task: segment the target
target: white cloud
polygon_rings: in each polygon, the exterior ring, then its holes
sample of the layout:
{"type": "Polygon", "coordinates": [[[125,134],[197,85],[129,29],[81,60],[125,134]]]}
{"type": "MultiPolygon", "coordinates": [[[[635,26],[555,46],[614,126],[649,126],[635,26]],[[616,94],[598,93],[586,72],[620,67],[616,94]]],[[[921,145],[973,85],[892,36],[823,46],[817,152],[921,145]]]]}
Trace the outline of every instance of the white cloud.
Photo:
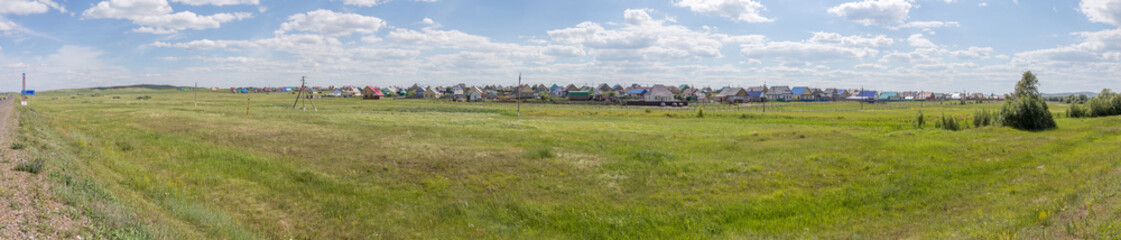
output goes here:
{"type": "Polygon", "coordinates": [[[946,22],[940,21],[914,21],[912,22],[908,22],[894,28],[911,28],[928,29],[932,28],[953,27],[958,27],[961,25],[957,22],[953,21],[946,22]]]}
{"type": "MultiPolygon", "coordinates": [[[[50,0],[4,0],[0,2],[0,31],[7,33],[14,30],[21,30],[20,26],[16,23],[3,16],[7,15],[21,15],[40,14],[48,12],[51,9],[55,9],[63,13],[67,12],[64,7],[50,0]]],[[[23,32],[28,32],[25,28],[23,32]]]]}
{"type": "Polygon", "coordinates": [[[880,51],[869,48],[857,48],[815,43],[782,41],[784,42],[771,42],[761,45],[749,45],[745,46],[741,49],[741,53],[745,56],[751,58],[763,58],[776,59],[781,61],[798,63],[819,62],[825,62],[843,60],[854,60],[877,55],[880,51]]]}
{"type": "Polygon", "coordinates": [[[991,47],[983,47],[985,48],[977,47],[970,47],[966,50],[952,51],[951,54],[961,59],[965,60],[980,59],[984,59],[989,58],[994,51],[991,47]]]}
{"type": "Polygon", "coordinates": [[[623,14],[627,24],[615,29],[608,29],[597,23],[589,22],[580,23],[574,27],[547,31],[552,40],[561,44],[576,45],[591,49],[588,53],[595,56],[597,60],[604,61],[693,60],[704,58],[712,58],[721,57],[720,48],[727,43],[761,42],[764,38],[758,35],[749,35],[733,36],[707,31],[703,32],[695,31],[679,25],[670,25],[663,21],[653,19],[645,10],[629,9],[623,14]]]}
{"type": "MultiPolygon", "coordinates": [[[[370,7],[380,5],[392,1],[390,0],[343,0],[343,3],[347,5],[351,5],[363,7],[370,7]]],[[[422,2],[435,2],[439,0],[415,0],[413,1],[422,2]]]]}
{"type": "Polygon", "coordinates": [[[1121,27],[1121,0],[1082,0],[1080,4],[1081,12],[1087,16],[1091,22],[1103,23],[1121,27]]]}
{"type": "Polygon", "coordinates": [[[903,0],[866,0],[858,2],[847,2],[829,9],[828,12],[841,17],[847,20],[859,23],[866,26],[874,25],[889,26],[902,23],[909,17],[909,11],[913,6],[910,2],[903,0]]]}
{"type": "Polygon", "coordinates": [[[166,0],[109,0],[100,2],[82,13],[82,18],[97,19],[127,19],[140,26],[132,31],[160,34],[167,34],[190,29],[198,30],[218,28],[223,23],[252,17],[251,13],[244,12],[226,13],[220,13],[207,16],[199,15],[189,11],[175,13],[166,0]]]}
{"type": "Polygon", "coordinates": [[[19,25],[14,22],[11,21],[6,19],[0,19],[0,31],[4,31],[5,32],[13,30],[19,27],[19,25]]]}
{"type": "Polygon", "coordinates": [[[173,2],[181,3],[194,6],[209,5],[219,6],[234,5],[258,5],[260,0],[170,0],[173,2]]]}
{"type": "Polygon", "coordinates": [[[878,70],[884,70],[888,69],[888,67],[880,64],[858,64],[853,67],[859,69],[878,70]]]}
{"type": "Polygon", "coordinates": [[[922,34],[913,34],[909,36],[907,40],[910,46],[920,48],[935,48],[938,46],[928,39],[924,38],[922,34]]]}
{"type": "Polygon", "coordinates": [[[977,5],[980,7],[984,7],[988,6],[988,3],[986,2],[982,2],[977,5]]]}
{"type": "Polygon", "coordinates": [[[39,14],[44,13],[51,9],[56,9],[62,12],[66,12],[65,8],[50,0],[5,0],[0,2],[0,15],[5,15],[14,14],[18,15],[39,14]]]}
{"type": "Polygon", "coordinates": [[[858,36],[844,36],[837,33],[816,32],[809,41],[811,43],[820,43],[835,44],[847,47],[878,47],[889,46],[893,44],[894,40],[883,35],[879,35],[870,37],[858,36]]]}
{"type": "Polygon", "coordinates": [[[761,10],[765,10],[765,7],[757,1],[751,0],[681,0],[673,3],[675,6],[688,8],[692,11],[697,13],[714,15],[731,19],[737,22],[746,22],[750,23],[767,22],[773,22],[774,20],[760,15],[761,10]]]}
{"type": "Polygon", "coordinates": [[[1019,58],[1026,61],[1045,62],[1081,62],[1104,61],[1118,61],[1117,57],[1121,52],[1121,28],[1094,32],[1081,32],[1073,33],[1081,38],[1082,42],[1076,44],[1054,48],[1029,51],[1014,54],[1019,58]]]}
{"type": "Polygon", "coordinates": [[[816,62],[826,62],[846,60],[856,60],[875,56],[879,54],[879,50],[873,49],[877,47],[885,47],[894,44],[894,40],[882,35],[874,36],[846,36],[835,33],[817,32],[810,39],[800,42],[781,41],[762,43],[742,44],[741,53],[750,58],[762,58],[778,60],[790,64],[804,64],[816,62]]]}
{"type": "Polygon", "coordinates": [[[296,14],[289,17],[287,22],[283,23],[278,31],[278,35],[290,31],[296,31],[320,33],[329,36],[342,36],[357,33],[369,34],[376,33],[380,29],[387,26],[386,22],[378,18],[349,13],[340,13],[328,10],[319,9],[311,12],[296,14]]]}

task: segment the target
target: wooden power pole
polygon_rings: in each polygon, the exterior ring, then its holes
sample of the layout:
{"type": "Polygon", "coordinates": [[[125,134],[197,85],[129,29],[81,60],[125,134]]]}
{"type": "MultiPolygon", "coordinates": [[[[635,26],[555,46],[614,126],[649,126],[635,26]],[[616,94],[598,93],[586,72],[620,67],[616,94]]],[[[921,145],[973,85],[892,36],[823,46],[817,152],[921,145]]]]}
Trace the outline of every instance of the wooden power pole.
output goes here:
{"type": "Polygon", "coordinates": [[[520,106],[521,100],[520,93],[520,89],[522,85],[521,73],[519,73],[518,79],[518,83],[514,90],[515,96],[517,100],[517,117],[520,118],[520,106]]]}
{"type": "Polygon", "coordinates": [[[297,104],[303,100],[301,108],[304,111],[306,111],[306,106],[307,102],[311,102],[312,106],[313,106],[313,110],[317,112],[317,108],[314,104],[314,102],[311,98],[312,96],[310,92],[310,88],[306,87],[306,76],[301,76],[301,86],[297,93],[297,96],[292,108],[294,110],[297,104]]]}

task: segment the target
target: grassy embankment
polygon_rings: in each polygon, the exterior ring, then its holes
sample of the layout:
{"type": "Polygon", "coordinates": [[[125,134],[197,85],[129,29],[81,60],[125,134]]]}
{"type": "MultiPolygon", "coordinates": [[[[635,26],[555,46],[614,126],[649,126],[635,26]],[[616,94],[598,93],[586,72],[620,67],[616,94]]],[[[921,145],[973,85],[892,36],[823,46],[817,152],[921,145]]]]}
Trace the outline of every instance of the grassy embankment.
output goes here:
{"type": "MultiPolygon", "coordinates": [[[[1121,118],[1074,119],[1058,118],[1059,130],[1032,133],[996,127],[972,128],[957,132],[911,127],[920,105],[914,103],[868,104],[862,113],[856,103],[771,105],[763,117],[758,106],[705,107],[705,118],[696,118],[696,111],[598,106],[524,104],[521,119],[515,119],[512,103],[448,103],[418,100],[317,99],[318,112],[290,111],[293,94],[253,94],[249,116],[245,115],[247,95],[201,92],[199,107],[194,107],[191,93],[168,91],[68,92],[38,95],[31,108],[22,108],[22,140],[49,160],[47,172],[62,185],[57,196],[86,210],[102,235],[167,238],[707,238],[768,237],[791,238],[956,238],[1119,237],[1117,190],[1121,185],[1117,151],[1121,149],[1121,118]]],[[[923,108],[929,124],[943,114],[965,120],[978,109],[996,109],[999,104],[925,104],[923,108]]]]}

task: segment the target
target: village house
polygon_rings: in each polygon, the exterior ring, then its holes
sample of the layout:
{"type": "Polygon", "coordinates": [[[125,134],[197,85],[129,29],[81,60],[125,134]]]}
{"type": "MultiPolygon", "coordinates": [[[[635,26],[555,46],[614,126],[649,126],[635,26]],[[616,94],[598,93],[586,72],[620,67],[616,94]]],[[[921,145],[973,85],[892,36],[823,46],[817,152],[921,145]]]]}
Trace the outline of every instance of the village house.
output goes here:
{"type": "Polygon", "coordinates": [[[650,88],[649,92],[644,95],[644,101],[649,102],[670,102],[675,101],[673,93],[664,85],[658,84],[650,88]]]}
{"type": "Polygon", "coordinates": [[[773,86],[765,93],[768,100],[782,101],[786,101],[793,100],[794,97],[791,88],[787,86],[773,86]]]}
{"type": "Polygon", "coordinates": [[[720,91],[714,98],[715,101],[725,103],[741,103],[749,101],[749,96],[746,90],[742,88],[738,87],[726,87],[720,91]]]}
{"type": "Polygon", "coordinates": [[[384,95],[380,90],[375,87],[369,86],[367,86],[362,89],[362,95],[363,99],[370,100],[380,100],[384,95]]]}

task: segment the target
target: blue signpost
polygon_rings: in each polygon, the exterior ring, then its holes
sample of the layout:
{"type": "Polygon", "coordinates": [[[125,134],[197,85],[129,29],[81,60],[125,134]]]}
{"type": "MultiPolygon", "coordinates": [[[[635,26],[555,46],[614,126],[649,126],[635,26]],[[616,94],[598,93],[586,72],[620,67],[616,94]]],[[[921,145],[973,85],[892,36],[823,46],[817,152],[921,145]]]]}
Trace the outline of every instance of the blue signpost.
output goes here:
{"type": "Polygon", "coordinates": [[[35,95],[35,90],[24,90],[22,94],[23,95],[35,95]]]}

